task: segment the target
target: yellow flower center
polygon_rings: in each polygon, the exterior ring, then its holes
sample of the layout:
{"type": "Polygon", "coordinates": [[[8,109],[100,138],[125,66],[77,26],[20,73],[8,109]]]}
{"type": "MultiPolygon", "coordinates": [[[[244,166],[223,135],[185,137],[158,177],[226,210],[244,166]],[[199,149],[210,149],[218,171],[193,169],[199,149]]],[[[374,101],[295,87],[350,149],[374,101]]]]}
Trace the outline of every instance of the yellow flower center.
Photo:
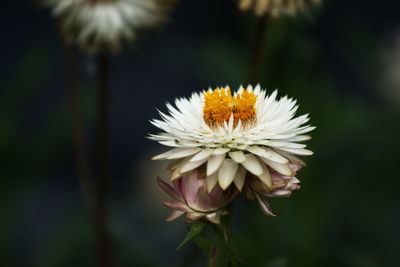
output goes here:
{"type": "Polygon", "coordinates": [[[230,88],[224,88],[218,89],[218,88],[213,91],[209,91],[204,94],[205,103],[203,109],[203,117],[205,121],[209,126],[214,127],[219,125],[223,125],[224,122],[228,122],[232,114],[234,121],[234,125],[235,127],[240,119],[243,124],[253,123],[255,121],[256,115],[255,105],[257,96],[252,92],[251,92],[246,89],[232,97],[230,88]]]}

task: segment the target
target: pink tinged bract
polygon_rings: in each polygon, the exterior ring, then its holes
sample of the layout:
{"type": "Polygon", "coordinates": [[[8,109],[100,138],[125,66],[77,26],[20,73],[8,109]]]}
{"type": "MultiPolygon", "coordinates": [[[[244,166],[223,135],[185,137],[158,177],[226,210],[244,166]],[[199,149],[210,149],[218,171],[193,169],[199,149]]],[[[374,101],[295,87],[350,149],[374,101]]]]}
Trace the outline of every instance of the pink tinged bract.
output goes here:
{"type": "Polygon", "coordinates": [[[267,183],[254,176],[249,178],[247,184],[248,188],[248,192],[251,199],[255,198],[261,209],[265,215],[276,216],[273,212],[266,198],[267,197],[277,198],[288,197],[292,196],[292,192],[298,190],[300,187],[300,181],[294,176],[298,170],[300,170],[302,166],[294,163],[290,163],[286,166],[290,167],[290,171],[292,172],[293,176],[286,176],[271,168],[268,170],[270,173],[270,179],[267,183]]]}
{"type": "Polygon", "coordinates": [[[173,200],[164,202],[164,205],[172,209],[173,210],[167,221],[173,220],[184,214],[189,222],[201,219],[206,219],[217,224],[220,222],[220,216],[227,213],[224,209],[225,206],[231,202],[238,192],[234,187],[227,188],[226,190],[222,190],[220,186],[217,183],[209,193],[207,189],[207,179],[205,175],[201,175],[199,170],[194,170],[173,182],[174,187],[165,182],[160,179],[156,179],[159,185],[173,200]]]}

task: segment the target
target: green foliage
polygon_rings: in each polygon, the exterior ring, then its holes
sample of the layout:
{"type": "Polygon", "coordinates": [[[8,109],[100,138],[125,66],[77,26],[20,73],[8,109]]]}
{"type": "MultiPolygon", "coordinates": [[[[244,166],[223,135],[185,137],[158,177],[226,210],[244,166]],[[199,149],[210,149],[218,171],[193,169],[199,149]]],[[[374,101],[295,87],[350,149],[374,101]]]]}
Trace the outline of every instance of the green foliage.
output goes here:
{"type": "Polygon", "coordinates": [[[194,223],[187,234],[184,239],[177,248],[177,250],[178,250],[185,246],[202,232],[202,231],[207,224],[207,223],[202,221],[198,221],[194,223]]]}

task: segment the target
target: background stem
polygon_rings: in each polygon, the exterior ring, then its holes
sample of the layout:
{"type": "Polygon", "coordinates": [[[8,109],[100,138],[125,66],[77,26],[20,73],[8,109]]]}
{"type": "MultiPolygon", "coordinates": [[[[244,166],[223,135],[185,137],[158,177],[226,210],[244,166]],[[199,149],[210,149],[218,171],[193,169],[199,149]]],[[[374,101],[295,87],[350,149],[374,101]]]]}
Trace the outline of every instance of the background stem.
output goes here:
{"type": "Polygon", "coordinates": [[[76,170],[79,184],[85,205],[91,216],[94,216],[94,206],[95,200],[93,180],[92,181],[93,176],[90,168],[88,148],[85,135],[82,108],[80,103],[77,66],[75,50],[71,47],[66,45],[64,47],[65,67],[67,78],[68,95],[71,115],[71,123],[72,129],[71,133],[72,135],[75,158],[76,170]]]}
{"type": "Polygon", "coordinates": [[[264,45],[266,37],[267,25],[268,19],[268,15],[266,14],[264,15],[258,19],[258,21],[255,38],[254,42],[254,46],[251,55],[249,76],[248,79],[248,84],[252,84],[254,85],[257,81],[258,83],[259,75],[262,65],[262,61],[264,54],[264,45]]]}
{"type": "Polygon", "coordinates": [[[110,60],[109,55],[105,53],[101,53],[98,57],[98,113],[99,117],[98,124],[98,177],[97,204],[97,210],[96,214],[97,228],[98,260],[98,266],[103,267],[111,267],[110,236],[108,226],[108,205],[110,182],[109,176],[110,172],[109,147],[109,134],[108,130],[109,124],[109,70],[110,60]]]}

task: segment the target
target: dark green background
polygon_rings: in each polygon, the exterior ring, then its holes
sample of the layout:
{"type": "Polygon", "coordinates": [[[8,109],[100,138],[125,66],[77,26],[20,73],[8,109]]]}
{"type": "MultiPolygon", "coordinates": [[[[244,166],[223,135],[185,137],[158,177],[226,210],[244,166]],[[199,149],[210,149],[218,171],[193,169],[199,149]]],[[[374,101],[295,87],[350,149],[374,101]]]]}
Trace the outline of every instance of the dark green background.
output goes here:
{"type": "MultiPolygon", "coordinates": [[[[400,109],[400,19],[395,1],[330,0],[323,7],[297,17],[280,19],[269,23],[260,85],[269,90],[279,88],[280,94],[296,98],[300,104],[300,113],[310,113],[311,123],[317,127],[309,144],[315,155],[305,159],[309,165],[298,174],[303,187],[289,199],[273,199],[271,205],[281,216],[274,218],[263,216],[255,203],[238,203],[234,210],[233,243],[235,249],[247,266],[283,267],[288,266],[340,266],[371,267],[399,265],[400,237],[399,189],[400,109]]],[[[234,89],[247,80],[255,22],[253,15],[239,13],[231,0],[182,0],[173,13],[171,22],[163,29],[117,55],[112,59],[111,110],[111,142],[112,164],[111,226],[116,266],[178,266],[186,252],[174,250],[186,232],[183,220],[164,223],[168,210],[160,204],[166,197],[154,182],[157,175],[165,176],[164,163],[150,161],[151,156],[165,149],[161,146],[144,138],[146,134],[157,131],[147,120],[157,116],[156,107],[165,110],[164,103],[180,96],[188,96],[194,91],[228,84],[234,89]]],[[[1,18],[0,115],[0,266],[60,267],[65,266],[94,266],[94,240],[88,215],[83,205],[75,172],[62,45],[48,12],[21,1],[4,4],[1,18]]],[[[82,54],[79,61],[80,87],[84,106],[86,127],[94,166],[96,154],[96,74],[95,59],[82,54]]]]}

